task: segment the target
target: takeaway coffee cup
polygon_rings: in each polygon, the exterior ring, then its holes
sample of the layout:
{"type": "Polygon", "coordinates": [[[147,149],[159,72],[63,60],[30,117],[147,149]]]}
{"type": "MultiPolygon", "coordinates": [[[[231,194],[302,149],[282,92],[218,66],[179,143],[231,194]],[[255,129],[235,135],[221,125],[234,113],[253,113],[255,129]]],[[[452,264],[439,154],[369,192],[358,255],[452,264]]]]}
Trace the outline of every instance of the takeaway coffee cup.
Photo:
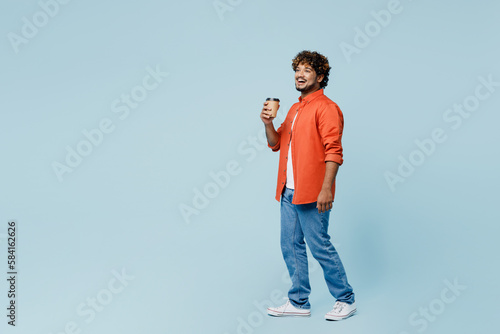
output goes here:
{"type": "Polygon", "coordinates": [[[267,106],[268,108],[272,108],[271,112],[271,116],[274,117],[278,116],[277,115],[277,112],[279,108],[279,101],[281,101],[277,98],[267,98],[266,101],[269,102],[267,106]]]}

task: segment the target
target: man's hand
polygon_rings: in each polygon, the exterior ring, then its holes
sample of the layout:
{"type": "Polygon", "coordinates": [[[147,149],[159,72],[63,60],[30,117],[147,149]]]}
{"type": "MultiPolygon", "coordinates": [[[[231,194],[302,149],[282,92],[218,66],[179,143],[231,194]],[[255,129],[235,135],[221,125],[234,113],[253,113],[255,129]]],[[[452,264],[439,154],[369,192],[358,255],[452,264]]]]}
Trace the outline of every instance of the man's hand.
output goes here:
{"type": "Polygon", "coordinates": [[[263,122],[265,126],[266,137],[269,145],[271,146],[269,147],[274,147],[279,142],[280,138],[279,134],[277,132],[274,127],[273,122],[273,120],[276,118],[271,116],[272,108],[268,107],[269,102],[266,101],[262,110],[260,117],[263,122]]]}
{"type": "Polygon", "coordinates": [[[329,210],[332,208],[333,200],[333,196],[331,190],[332,189],[322,189],[319,194],[317,200],[317,208],[319,213],[321,213],[329,210]]]}
{"type": "Polygon", "coordinates": [[[317,208],[319,213],[327,211],[331,209],[333,204],[333,198],[332,187],[339,167],[338,163],[331,161],[326,161],[324,181],[320,192],[317,199],[317,208]]]}
{"type": "Polygon", "coordinates": [[[267,125],[271,124],[275,117],[273,117],[271,116],[272,108],[266,106],[270,103],[266,101],[264,104],[264,106],[260,115],[261,119],[265,125],[267,125]]]}

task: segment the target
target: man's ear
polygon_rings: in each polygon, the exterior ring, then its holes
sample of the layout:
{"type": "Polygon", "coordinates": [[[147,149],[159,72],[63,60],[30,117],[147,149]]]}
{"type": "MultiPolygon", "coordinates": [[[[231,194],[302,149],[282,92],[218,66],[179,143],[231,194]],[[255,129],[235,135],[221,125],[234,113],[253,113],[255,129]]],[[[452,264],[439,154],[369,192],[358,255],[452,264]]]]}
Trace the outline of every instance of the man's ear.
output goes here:
{"type": "Polygon", "coordinates": [[[322,82],[324,78],[324,74],[322,74],[317,77],[317,82],[320,83],[322,82]]]}

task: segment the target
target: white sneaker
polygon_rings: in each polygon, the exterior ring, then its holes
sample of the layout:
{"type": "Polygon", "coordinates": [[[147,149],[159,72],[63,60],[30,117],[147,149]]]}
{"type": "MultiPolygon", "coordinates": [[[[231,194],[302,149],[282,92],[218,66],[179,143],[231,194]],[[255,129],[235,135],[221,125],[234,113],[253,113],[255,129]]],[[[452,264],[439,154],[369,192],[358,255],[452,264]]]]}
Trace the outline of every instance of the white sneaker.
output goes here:
{"type": "Polygon", "coordinates": [[[325,315],[325,319],[328,320],[340,320],[345,319],[351,316],[355,313],[357,309],[356,308],[355,302],[351,304],[346,303],[337,301],[334,306],[333,310],[332,310],[325,315]]]}
{"type": "Polygon", "coordinates": [[[272,308],[267,308],[268,313],[269,315],[278,317],[283,316],[310,316],[311,314],[310,310],[308,309],[300,309],[295,307],[291,304],[289,300],[287,300],[287,302],[283,305],[278,307],[272,308]]]}

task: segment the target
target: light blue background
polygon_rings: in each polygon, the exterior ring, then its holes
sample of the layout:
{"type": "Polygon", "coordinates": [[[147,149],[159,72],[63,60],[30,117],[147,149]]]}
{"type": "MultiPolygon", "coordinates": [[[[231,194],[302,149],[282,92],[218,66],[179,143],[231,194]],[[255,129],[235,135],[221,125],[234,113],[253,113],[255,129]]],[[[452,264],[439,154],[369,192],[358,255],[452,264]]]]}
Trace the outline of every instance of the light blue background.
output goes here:
{"type": "Polygon", "coordinates": [[[0,143],[2,158],[0,181],[0,261],[5,269],[7,220],[18,222],[18,315],[16,328],[6,325],[7,287],[5,278],[0,285],[2,333],[62,333],[67,323],[75,322],[82,333],[397,333],[418,333],[422,326],[410,323],[409,316],[439,299],[448,279],[466,287],[422,333],[461,333],[494,331],[494,318],[498,312],[498,247],[499,130],[500,86],[455,131],[442,118],[446,110],[474,93],[480,75],[500,82],[499,3],[494,1],[457,1],[401,0],[402,11],[349,62],[340,49],[341,42],[353,44],[356,29],[374,20],[370,13],[387,8],[388,1],[235,1],[220,19],[212,1],[72,1],[59,7],[59,12],[16,54],[7,36],[11,31],[20,35],[24,17],[30,18],[41,9],[36,1],[3,0],[0,6],[1,52],[0,143]],[[330,230],[357,296],[358,315],[338,324],[322,320],[334,303],[316,263],[311,261],[312,317],[308,319],[280,319],[264,316],[254,303],[270,300],[273,289],[287,293],[286,271],[279,248],[279,204],[274,198],[278,156],[258,143],[252,152],[250,142],[263,128],[258,115],[265,97],[281,97],[281,113],[285,113],[300,95],[294,90],[291,60],[302,49],[316,50],[328,56],[333,69],[325,94],[338,103],[345,116],[344,153],[330,230]],[[110,118],[116,128],[60,183],[51,165],[55,161],[64,163],[67,145],[74,149],[84,138],[82,131],[96,128],[102,119],[110,118]],[[397,172],[399,155],[407,158],[417,147],[414,141],[429,138],[434,128],[442,128],[448,137],[393,193],[384,178],[385,171],[397,172]],[[160,85],[123,121],[110,108],[113,101],[142,83],[148,66],[170,73],[160,85]],[[231,160],[239,163],[239,173],[187,223],[178,209],[181,204],[192,206],[194,191],[211,183],[210,172],[220,172],[231,160]],[[134,277],[89,324],[76,308],[106,289],[116,269],[134,277]]]}

